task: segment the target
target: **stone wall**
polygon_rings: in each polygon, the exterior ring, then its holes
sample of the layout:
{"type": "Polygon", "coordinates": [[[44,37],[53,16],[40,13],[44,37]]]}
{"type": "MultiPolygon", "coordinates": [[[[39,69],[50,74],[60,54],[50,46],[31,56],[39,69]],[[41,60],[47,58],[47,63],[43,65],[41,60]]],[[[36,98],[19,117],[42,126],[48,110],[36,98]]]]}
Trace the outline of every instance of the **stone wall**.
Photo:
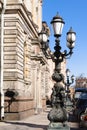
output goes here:
{"type": "MultiPolygon", "coordinates": [[[[52,89],[53,85],[53,82],[51,77],[53,72],[54,66],[54,64],[50,56],[46,57],[42,50],[40,40],[39,42],[38,34],[42,27],[42,0],[7,0],[6,11],[5,9],[4,20],[4,32],[3,36],[4,40],[4,45],[3,49],[4,53],[3,60],[3,68],[4,68],[3,72],[4,96],[4,101],[5,119],[15,120],[16,119],[22,119],[27,117],[33,114],[37,114],[42,111],[46,108],[46,96],[51,94],[52,89]],[[28,7],[29,3],[31,5],[30,10],[28,7]]],[[[1,50],[1,45],[0,48],[1,50]]]]}
{"type": "Polygon", "coordinates": [[[37,95],[37,92],[41,93],[41,75],[38,76],[38,70],[41,72],[40,68],[41,69],[43,67],[38,68],[38,66],[42,66],[42,62],[45,64],[43,60],[43,56],[39,57],[40,48],[40,44],[38,40],[38,32],[34,25],[33,21],[30,20],[29,14],[23,4],[17,4],[13,3],[15,4],[8,4],[6,10],[4,17],[4,91],[6,95],[6,92],[10,91],[10,93],[14,92],[16,93],[17,92],[19,94],[13,97],[11,94],[5,96],[5,119],[22,119],[23,117],[30,116],[30,115],[35,113],[35,109],[38,112],[39,109],[43,109],[43,106],[45,105],[45,99],[44,101],[44,105],[42,103],[40,100],[42,99],[41,94],[37,95]],[[33,70],[34,63],[36,66],[35,65],[36,70],[33,70]],[[38,78],[38,83],[35,84],[35,82],[37,82],[37,76],[38,78]],[[38,89],[37,86],[39,84],[38,89]],[[37,103],[38,101],[38,105],[37,103]]]}

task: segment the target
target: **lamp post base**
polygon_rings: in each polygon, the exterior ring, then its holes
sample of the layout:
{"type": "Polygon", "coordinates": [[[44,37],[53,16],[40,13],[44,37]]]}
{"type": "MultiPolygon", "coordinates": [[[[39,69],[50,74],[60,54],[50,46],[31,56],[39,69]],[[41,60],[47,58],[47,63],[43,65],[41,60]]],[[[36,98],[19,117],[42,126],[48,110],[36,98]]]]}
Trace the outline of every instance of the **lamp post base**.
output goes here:
{"type": "Polygon", "coordinates": [[[68,112],[72,111],[73,107],[73,105],[72,101],[70,101],[69,97],[66,101],[66,111],[68,112]]]}
{"type": "Polygon", "coordinates": [[[58,123],[50,123],[47,130],[70,130],[70,127],[66,124],[68,123],[62,124],[64,123],[60,123],[56,122],[58,123]]]}

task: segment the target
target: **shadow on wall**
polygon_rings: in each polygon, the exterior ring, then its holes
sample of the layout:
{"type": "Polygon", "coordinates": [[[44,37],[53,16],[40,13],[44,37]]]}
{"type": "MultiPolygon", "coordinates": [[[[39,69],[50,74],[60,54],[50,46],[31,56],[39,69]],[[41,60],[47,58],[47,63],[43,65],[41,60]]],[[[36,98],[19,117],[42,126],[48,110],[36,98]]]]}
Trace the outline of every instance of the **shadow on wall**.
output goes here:
{"type": "Polygon", "coordinates": [[[10,112],[10,107],[13,102],[14,100],[15,102],[15,97],[19,96],[18,95],[18,92],[15,90],[11,89],[7,89],[6,93],[5,91],[5,96],[9,98],[8,103],[8,105],[4,107],[7,108],[8,108],[8,112],[10,112]]]}

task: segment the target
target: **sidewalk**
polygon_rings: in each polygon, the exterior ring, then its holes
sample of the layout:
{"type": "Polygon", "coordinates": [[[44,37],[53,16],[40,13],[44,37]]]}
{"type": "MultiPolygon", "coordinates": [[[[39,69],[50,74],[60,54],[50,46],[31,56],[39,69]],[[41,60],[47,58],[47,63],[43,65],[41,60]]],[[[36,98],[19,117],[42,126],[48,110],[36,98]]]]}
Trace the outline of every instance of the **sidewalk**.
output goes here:
{"type": "MultiPolygon", "coordinates": [[[[50,108],[47,108],[44,113],[43,111],[41,114],[37,115],[30,116],[29,118],[19,121],[8,121],[0,122],[0,130],[47,130],[49,123],[50,123],[48,119],[47,118],[48,113],[50,110],[50,108]]],[[[73,120],[73,121],[68,122],[69,127],[70,125],[70,130],[87,130],[85,129],[80,129],[78,128],[78,124],[76,123],[74,119],[73,120]]]]}
{"type": "Polygon", "coordinates": [[[47,119],[47,115],[49,111],[49,109],[48,107],[46,111],[41,113],[42,114],[36,115],[34,115],[26,119],[19,121],[10,121],[0,122],[0,130],[46,130],[49,124],[49,120],[47,119]]]}

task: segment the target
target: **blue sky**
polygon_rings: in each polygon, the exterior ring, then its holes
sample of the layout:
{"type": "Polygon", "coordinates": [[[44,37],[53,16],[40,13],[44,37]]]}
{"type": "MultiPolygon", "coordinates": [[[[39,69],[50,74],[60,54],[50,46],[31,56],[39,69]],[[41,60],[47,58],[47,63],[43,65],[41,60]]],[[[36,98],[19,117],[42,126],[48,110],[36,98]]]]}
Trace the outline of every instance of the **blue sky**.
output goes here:
{"type": "Polygon", "coordinates": [[[69,30],[71,26],[76,33],[76,38],[75,49],[74,47],[73,52],[74,52],[71,58],[67,60],[67,68],[69,68],[71,72],[71,74],[73,74],[77,77],[83,74],[83,76],[87,77],[87,0],[43,0],[43,4],[42,15],[43,21],[46,21],[51,31],[51,34],[49,39],[50,41],[50,47],[52,51],[53,49],[55,44],[55,40],[53,35],[53,31],[52,27],[50,23],[52,19],[57,13],[58,12],[61,17],[62,17],[65,22],[65,24],[63,30],[62,35],[60,39],[60,44],[62,48],[62,51],[66,50],[64,49],[68,50],[68,48],[66,46],[66,34],[69,30]]]}

